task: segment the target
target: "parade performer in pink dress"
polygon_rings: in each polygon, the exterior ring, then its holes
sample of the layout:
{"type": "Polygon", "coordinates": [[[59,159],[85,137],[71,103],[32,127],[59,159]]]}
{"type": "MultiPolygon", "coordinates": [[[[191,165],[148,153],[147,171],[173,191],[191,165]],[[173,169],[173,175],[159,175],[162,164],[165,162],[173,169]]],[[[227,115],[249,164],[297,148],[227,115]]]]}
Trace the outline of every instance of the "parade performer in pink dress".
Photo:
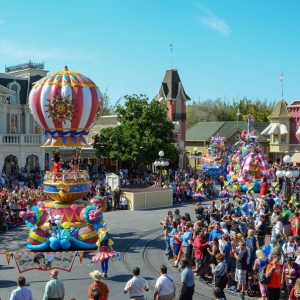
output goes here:
{"type": "Polygon", "coordinates": [[[104,227],[99,229],[98,232],[98,236],[99,238],[96,244],[98,247],[98,253],[92,258],[92,262],[95,263],[101,263],[102,272],[105,279],[106,277],[107,279],[108,266],[108,262],[110,258],[114,258],[115,257],[119,258],[119,253],[115,252],[112,246],[114,243],[109,237],[108,229],[106,228],[107,224],[105,222],[103,225],[104,227]]]}

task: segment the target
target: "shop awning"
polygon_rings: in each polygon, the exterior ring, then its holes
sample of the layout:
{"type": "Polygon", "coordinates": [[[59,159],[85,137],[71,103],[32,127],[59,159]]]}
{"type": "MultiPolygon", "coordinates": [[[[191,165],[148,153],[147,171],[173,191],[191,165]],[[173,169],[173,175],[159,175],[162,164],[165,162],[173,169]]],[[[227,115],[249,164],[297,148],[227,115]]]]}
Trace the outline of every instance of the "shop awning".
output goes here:
{"type": "Polygon", "coordinates": [[[279,130],[281,135],[288,134],[288,130],[286,125],[284,124],[280,124],[279,126],[279,130]]]}

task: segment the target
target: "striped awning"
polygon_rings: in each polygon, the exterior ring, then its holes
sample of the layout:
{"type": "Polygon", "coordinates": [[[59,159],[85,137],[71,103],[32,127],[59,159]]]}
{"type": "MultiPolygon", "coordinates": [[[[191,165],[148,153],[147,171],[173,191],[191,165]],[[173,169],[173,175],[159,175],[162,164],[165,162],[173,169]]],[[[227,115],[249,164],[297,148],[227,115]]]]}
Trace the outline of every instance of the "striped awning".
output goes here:
{"type": "MultiPolygon", "coordinates": [[[[261,135],[265,135],[278,134],[280,133],[281,135],[288,134],[288,129],[286,124],[282,123],[281,124],[277,123],[270,123],[261,133],[261,135]]],[[[300,135],[300,130],[299,133],[300,135]]]]}

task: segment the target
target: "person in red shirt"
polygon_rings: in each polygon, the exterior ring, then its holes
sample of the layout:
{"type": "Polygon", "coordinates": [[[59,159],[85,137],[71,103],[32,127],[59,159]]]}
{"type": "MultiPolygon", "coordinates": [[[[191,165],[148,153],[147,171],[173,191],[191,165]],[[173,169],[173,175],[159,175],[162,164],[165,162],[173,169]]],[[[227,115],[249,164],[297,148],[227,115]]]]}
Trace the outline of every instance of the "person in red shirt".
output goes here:
{"type": "Polygon", "coordinates": [[[299,277],[296,281],[295,285],[290,292],[289,296],[289,300],[300,300],[300,279],[299,277]]]}
{"type": "Polygon", "coordinates": [[[266,270],[266,277],[270,278],[270,281],[268,285],[268,296],[269,300],[279,300],[280,296],[280,289],[282,285],[281,281],[283,269],[279,262],[281,257],[279,253],[273,253],[275,254],[271,254],[271,262],[267,265],[266,270]]]}

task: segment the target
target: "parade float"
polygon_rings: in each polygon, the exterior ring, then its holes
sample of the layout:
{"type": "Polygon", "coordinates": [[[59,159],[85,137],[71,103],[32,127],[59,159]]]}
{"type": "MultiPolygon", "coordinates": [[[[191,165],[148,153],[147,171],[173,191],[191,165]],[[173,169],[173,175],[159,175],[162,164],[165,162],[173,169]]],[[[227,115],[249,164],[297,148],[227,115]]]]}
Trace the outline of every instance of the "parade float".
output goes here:
{"type": "Polygon", "coordinates": [[[52,160],[53,164],[51,171],[47,171],[44,178],[44,191],[50,199],[39,203],[35,206],[19,214],[30,228],[29,236],[27,242],[27,247],[34,251],[80,249],[84,250],[97,249],[96,243],[98,239],[98,230],[103,227],[103,213],[106,208],[106,202],[100,197],[95,197],[89,202],[81,199],[89,193],[90,183],[88,171],[80,170],[81,160],[79,149],[87,144],[85,137],[96,122],[101,113],[102,105],[102,94],[93,81],[78,72],[69,71],[66,66],[63,71],[52,73],[35,83],[29,95],[29,106],[36,122],[48,135],[48,139],[42,147],[58,148],[73,147],[75,152],[68,162],[63,162],[57,150],[52,160]]]}
{"type": "Polygon", "coordinates": [[[230,160],[230,156],[233,151],[232,146],[227,142],[225,137],[219,136],[218,134],[211,137],[210,144],[207,151],[206,155],[202,157],[201,162],[201,167],[205,172],[208,176],[219,178],[220,175],[227,175],[227,167],[230,160]]]}
{"type": "Polygon", "coordinates": [[[234,153],[230,158],[230,163],[229,161],[227,179],[234,183],[238,182],[241,191],[246,192],[248,191],[259,192],[261,188],[261,184],[264,180],[269,183],[273,181],[274,179],[270,169],[266,155],[265,155],[263,146],[258,141],[257,133],[251,129],[251,123],[255,118],[249,114],[243,117],[246,122],[247,120],[247,129],[242,132],[240,136],[240,140],[235,144],[234,153]]]}

